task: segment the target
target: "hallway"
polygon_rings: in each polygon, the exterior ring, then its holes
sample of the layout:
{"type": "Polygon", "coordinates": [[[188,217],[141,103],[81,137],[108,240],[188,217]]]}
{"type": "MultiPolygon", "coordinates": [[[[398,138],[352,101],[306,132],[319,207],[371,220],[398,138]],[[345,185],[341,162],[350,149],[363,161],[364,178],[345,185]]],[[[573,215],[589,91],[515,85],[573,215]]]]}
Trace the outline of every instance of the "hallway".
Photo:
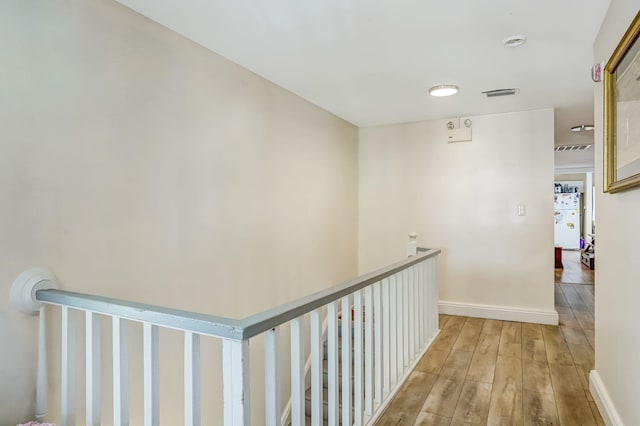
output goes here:
{"type": "Polygon", "coordinates": [[[564,268],[559,268],[555,269],[555,283],[562,283],[583,284],[594,285],[594,271],[590,269],[581,263],[580,258],[581,252],[574,250],[562,250],[562,259],[564,268]]]}
{"type": "Polygon", "coordinates": [[[604,425],[588,389],[588,375],[594,364],[594,352],[593,285],[560,283],[555,285],[555,300],[561,326],[553,326],[442,315],[440,321],[441,332],[380,419],[377,425],[497,425],[604,425]]]}

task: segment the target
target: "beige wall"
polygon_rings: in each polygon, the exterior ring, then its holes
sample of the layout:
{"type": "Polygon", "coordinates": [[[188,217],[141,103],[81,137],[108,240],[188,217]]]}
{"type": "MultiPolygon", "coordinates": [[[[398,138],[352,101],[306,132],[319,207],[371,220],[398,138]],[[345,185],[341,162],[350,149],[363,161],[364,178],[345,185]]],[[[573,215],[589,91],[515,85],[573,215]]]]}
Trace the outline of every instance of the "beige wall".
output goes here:
{"type": "MultiPolygon", "coordinates": [[[[49,266],[66,289],[236,317],[253,313],[351,278],[357,273],[357,128],[110,0],[45,2],[33,0],[0,1],[0,50],[3,56],[0,77],[0,294],[0,397],[0,425],[14,425],[31,417],[35,383],[36,319],[18,314],[8,303],[9,286],[18,273],[30,266],[49,266]]],[[[161,368],[182,357],[179,335],[161,338],[161,368]]],[[[164,424],[181,423],[181,402],[163,405],[164,424]]],[[[173,377],[162,386],[164,399],[175,398],[167,388],[176,383],[180,394],[181,369],[176,367],[173,377]]],[[[220,408],[218,402],[204,405],[206,425],[221,417],[210,406],[220,408]]],[[[139,389],[133,389],[132,399],[140,400],[139,389]]],[[[138,361],[132,363],[133,373],[141,369],[138,361]]],[[[132,329],[132,343],[140,330],[132,329]]],[[[110,328],[105,324],[105,342],[110,328]]]]}
{"type": "MultiPolygon", "coordinates": [[[[596,369],[609,396],[624,425],[640,425],[640,407],[638,403],[638,389],[640,385],[640,370],[637,363],[640,358],[640,335],[637,328],[640,323],[640,310],[637,305],[640,298],[640,267],[638,263],[638,242],[640,238],[638,219],[640,208],[640,188],[616,194],[606,194],[602,193],[603,175],[603,129],[602,84],[596,84],[595,89],[596,160],[595,179],[596,188],[597,232],[595,306],[596,369]]],[[[637,0],[612,0],[610,8],[594,45],[594,62],[608,59],[637,12],[639,5],[637,0]]]]}
{"type": "Polygon", "coordinates": [[[417,231],[421,246],[442,248],[440,283],[440,300],[468,305],[494,305],[511,309],[540,310],[554,316],[553,287],[553,110],[536,111],[472,117],[473,142],[446,144],[446,120],[440,120],[360,129],[360,271],[364,272],[398,259],[405,254],[399,249],[409,232],[417,231]],[[526,204],[526,216],[517,216],[518,203],[526,204]]]}

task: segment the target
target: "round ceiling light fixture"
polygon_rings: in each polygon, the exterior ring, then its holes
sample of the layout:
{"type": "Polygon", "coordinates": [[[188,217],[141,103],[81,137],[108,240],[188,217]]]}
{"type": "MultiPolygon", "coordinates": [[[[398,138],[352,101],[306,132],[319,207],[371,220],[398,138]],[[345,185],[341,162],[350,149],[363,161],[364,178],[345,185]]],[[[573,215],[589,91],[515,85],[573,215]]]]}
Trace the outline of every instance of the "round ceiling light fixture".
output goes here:
{"type": "Polygon", "coordinates": [[[522,35],[514,35],[506,38],[502,40],[502,44],[503,43],[505,47],[517,47],[522,45],[526,42],[527,38],[526,36],[522,35]]]}
{"type": "Polygon", "coordinates": [[[594,129],[594,125],[588,124],[581,124],[583,125],[579,125],[571,127],[571,131],[574,132],[584,132],[593,131],[594,129]]]}
{"type": "Polygon", "coordinates": [[[458,93],[459,88],[455,85],[448,84],[444,85],[440,85],[429,88],[429,95],[437,97],[444,97],[453,95],[458,93]]]}

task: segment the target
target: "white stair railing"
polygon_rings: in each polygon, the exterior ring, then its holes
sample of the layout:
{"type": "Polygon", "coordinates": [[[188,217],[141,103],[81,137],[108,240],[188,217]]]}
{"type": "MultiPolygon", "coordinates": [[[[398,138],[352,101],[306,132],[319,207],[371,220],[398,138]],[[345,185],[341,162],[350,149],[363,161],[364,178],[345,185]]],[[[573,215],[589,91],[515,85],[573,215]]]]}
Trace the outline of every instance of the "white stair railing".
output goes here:
{"type": "MultiPolygon", "coordinates": [[[[118,426],[129,424],[129,357],[127,341],[129,322],[143,323],[144,426],[160,425],[159,404],[159,329],[166,328],[182,331],[184,338],[184,425],[201,425],[200,344],[202,335],[222,340],[223,421],[226,426],[250,425],[250,340],[264,334],[265,425],[282,425],[282,396],[280,383],[285,374],[279,370],[285,351],[290,354],[291,401],[291,425],[304,425],[309,416],[311,424],[321,426],[325,420],[331,425],[361,425],[373,423],[438,333],[438,309],[437,257],[441,250],[416,249],[408,259],[342,284],[247,318],[237,320],[108,298],[57,290],[50,275],[34,284],[33,277],[14,283],[33,296],[31,310],[43,311],[37,302],[60,306],[62,311],[61,346],[61,418],[56,420],[62,426],[75,425],[78,405],[84,404],[85,420],[82,424],[101,425],[101,382],[100,316],[110,317],[112,322],[111,344],[113,377],[112,386],[113,423],[118,426]],[[85,395],[77,397],[75,393],[77,324],[83,311],[85,324],[85,395]],[[305,358],[310,358],[310,410],[306,413],[305,358]],[[327,324],[327,384],[323,379],[323,319],[327,324]],[[288,327],[290,335],[289,347],[280,347],[278,338],[281,327],[288,327]],[[326,384],[328,397],[323,397],[326,384]],[[302,336],[311,336],[307,342],[302,336]]],[[[46,401],[46,372],[38,372],[38,410],[42,419],[46,401]]],[[[45,323],[41,316],[39,368],[44,370],[45,323]]]]}

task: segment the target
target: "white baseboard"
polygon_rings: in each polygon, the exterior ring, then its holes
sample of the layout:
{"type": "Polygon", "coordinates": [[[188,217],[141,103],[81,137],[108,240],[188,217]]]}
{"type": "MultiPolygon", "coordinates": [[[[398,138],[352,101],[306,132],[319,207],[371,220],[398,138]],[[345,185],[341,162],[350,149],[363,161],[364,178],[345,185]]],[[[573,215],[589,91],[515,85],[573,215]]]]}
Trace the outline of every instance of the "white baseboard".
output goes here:
{"type": "Polygon", "coordinates": [[[589,378],[589,389],[604,421],[607,426],[624,426],[622,421],[597,371],[595,370],[591,370],[589,378]]]}
{"type": "Polygon", "coordinates": [[[553,325],[558,325],[559,318],[557,312],[553,310],[536,310],[514,307],[497,306],[491,305],[473,304],[445,301],[439,301],[439,312],[443,314],[472,317],[501,320],[523,322],[553,325]]]}

